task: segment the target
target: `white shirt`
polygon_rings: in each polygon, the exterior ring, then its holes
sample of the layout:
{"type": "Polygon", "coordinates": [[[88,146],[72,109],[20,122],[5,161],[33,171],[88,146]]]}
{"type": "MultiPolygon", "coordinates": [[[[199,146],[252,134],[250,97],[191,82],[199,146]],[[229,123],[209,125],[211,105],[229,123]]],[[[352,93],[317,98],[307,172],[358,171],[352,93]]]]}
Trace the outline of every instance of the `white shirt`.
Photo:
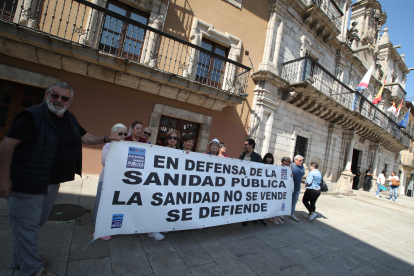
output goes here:
{"type": "Polygon", "coordinates": [[[384,174],[381,173],[378,177],[377,181],[377,185],[378,184],[384,185],[385,183],[385,178],[384,174]]]}
{"type": "Polygon", "coordinates": [[[110,148],[111,144],[112,143],[106,143],[103,148],[102,151],[102,164],[103,166],[102,171],[99,177],[99,182],[103,182],[104,180],[104,176],[105,164],[108,152],[110,148]]]}

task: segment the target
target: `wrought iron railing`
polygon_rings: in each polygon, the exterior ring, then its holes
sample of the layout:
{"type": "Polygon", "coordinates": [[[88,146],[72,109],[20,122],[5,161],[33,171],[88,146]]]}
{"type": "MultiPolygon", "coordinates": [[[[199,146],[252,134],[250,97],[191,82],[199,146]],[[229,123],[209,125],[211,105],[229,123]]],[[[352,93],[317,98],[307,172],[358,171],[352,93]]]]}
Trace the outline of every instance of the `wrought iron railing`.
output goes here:
{"type": "Polygon", "coordinates": [[[122,9],[110,3],[108,9],[84,0],[8,0],[0,9],[0,20],[10,21],[25,27],[31,28],[68,41],[90,47],[155,69],[173,74],[243,97],[247,96],[246,92],[250,72],[250,68],[228,58],[222,54],[213,52],[146,25],[148,18],[138,13],[131,12],[122,14],[122,9]]]}
{"type": "Polygon", "coordinates": [[[349,110],[354,111],[366,118],[392,135],[405,145],[409,147],[410,143],[410,138],[399,128],[398,124],[389,117],[375,105],[360,93],[351,89],[333,75],[310,56],[305,56],[294,60],[283,63],[282,78],[292,84],[305,81],[322,93],[349,110]]]}
{"type": "Polygon", "coordinates": [[[342,22],[341,17],[343,16],[343,12],[342,11],[335,1],[336,0],[302,0],[305,4],[309,6],[311,5],[315,5],[319,7],[334,23],[337,28],[341,30],[342,22]]]}
{"type": "Polygon", "coordinates": [[[401,156],[401,162],[403,165],[407,165],[414,166],[414,153],[402,153],[401,156]]]}
{"type": "Polygon", "coordinates": [[[385,88],[388,88],[391,92],[392,97],[396,97],[401,100],[401,99],[405,99],[406,95],[406,92],[399,83],[388,83],[390,84],[385,84],[385,88]]]}

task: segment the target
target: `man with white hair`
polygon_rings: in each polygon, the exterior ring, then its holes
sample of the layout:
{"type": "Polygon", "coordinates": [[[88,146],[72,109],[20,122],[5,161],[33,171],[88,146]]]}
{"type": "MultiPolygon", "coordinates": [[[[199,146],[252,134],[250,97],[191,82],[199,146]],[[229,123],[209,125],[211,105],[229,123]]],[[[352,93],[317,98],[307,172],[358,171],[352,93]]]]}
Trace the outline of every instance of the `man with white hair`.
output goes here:
{"type": "Polygon", "coordinates": [[[304,158],[300,155],[296,155],[294,158],[294,162],[291,167],[293,176],[294,188],[294,190],[292,194],[292,205],[291,214],[290,218],[299,223],[299,219],[295,216],[295,210],[296,204],[298,200],[300,192],[300,187],[302,180],[302,178],[305,173],[305,169],[303,166],[303,162],[304,158]]]}
{"type": "Polygon", "coordinates": [[[73,89],[67,84],[63,82],[53,83],[47,90],[45,102],[22,111],[15,117],[6,136],[0,144],[0,197],[8,198],[8,213],[13,235],[13,253],[10,268],[14,270],[20,269],[21,275],[56,275],[44,269],[42,260],[38,254],[38,232],[45,223],[51,211],[58,193],[60,183],[73,180],[75,174],[81,174],[82,162],[82,143],[90,145],[105,143],[118,139],[111,137],[99,137],[87,133],[78,122],[73,114],[67,110],[73,98],[73,89]]]}

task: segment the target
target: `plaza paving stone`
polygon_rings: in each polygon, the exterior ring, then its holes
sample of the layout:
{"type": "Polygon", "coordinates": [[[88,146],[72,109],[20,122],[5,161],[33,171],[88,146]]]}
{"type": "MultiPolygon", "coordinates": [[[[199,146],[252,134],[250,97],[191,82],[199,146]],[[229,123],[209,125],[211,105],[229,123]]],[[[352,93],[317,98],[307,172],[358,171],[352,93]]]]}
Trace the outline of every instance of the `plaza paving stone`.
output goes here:
{"type": "MultiPolygon", "coordinates": [[[[385,194],[382,199],[373,198],[371,194],[358,192],[354,197],[322,195],[317,202],[318,218],[313,222],[306,221],[302,216],[306,213],[304,206],[298,201],[296,216],[300,219],[299,223],[292,220],[286,215],[284,225],[275,225],[267,221],[267,226],[249,224],[245,227],[238,223],[196,230],[172,232],[166,233],[164,241],[155,241],[146,234],[137,234],[113,236],[109,241],[98,240],[89,244],[93,234],[92,213],[87,213],[81,218],[65,222],[48,222],[40,232],[39,253],[50,260],[49,270],[61,275],[117,275],[151,275],[155,276],[164,275],[173,276],[194,275],[198,276],[213,275],[373,275],[414,275],[414,241],[409,234],[414,232],[414,198],[400,197],[398,204],[388,201],[385,194]]],[[[66,203],[79,204],[92,212],[97,182],[96,176],[84,177],[62,185],[57,203],[66,203]]],[[[7,204],[5,199],[0,199],[0,276],[20,275],[19,271],[13,271],[8,269],[11,258],[12,246],[12,238],[9,221],[7,217],[7,204]]]]}

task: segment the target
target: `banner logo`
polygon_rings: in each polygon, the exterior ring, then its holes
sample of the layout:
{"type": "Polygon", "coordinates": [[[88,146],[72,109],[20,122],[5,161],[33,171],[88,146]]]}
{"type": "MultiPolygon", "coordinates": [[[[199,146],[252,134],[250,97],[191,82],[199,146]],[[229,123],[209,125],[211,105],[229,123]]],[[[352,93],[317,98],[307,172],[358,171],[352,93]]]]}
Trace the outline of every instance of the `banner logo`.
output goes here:
{"type": "Polygon", "coordinates": [[[282,203],[281,211],[284,211],[285,209],[285,203],[282,203]]]}
{"type": "Polygon", "coordinates": [[[131,147],[130,145],[128,153],[128,157],[126,167],[129,168],[144,169],[145,163],[145,159],[146,149],[131,147]]]}
{"type": "Polygon", "coordinates": [[[123,220],[123,218],[124,214],[113,214],[112,218],[112,222],[111,229],[117,228],[121,228],[123,220]]]}
{"type": "Polygon", "coordinates": [[[283,180],[287,180],[287,169],[282,168],[281,171],[281,179],[283,180]]]}

